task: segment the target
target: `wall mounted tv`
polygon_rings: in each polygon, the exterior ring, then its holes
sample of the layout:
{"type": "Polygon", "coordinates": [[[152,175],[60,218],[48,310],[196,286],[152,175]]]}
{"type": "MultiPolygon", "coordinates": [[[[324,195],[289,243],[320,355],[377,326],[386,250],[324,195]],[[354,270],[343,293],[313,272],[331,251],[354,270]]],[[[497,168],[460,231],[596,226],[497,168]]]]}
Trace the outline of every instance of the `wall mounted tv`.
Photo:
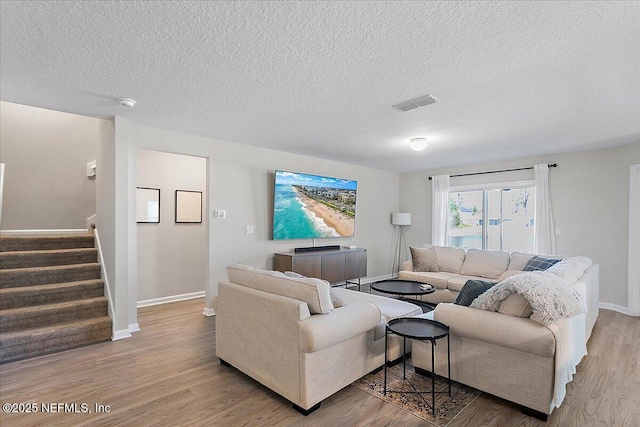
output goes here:
{"type": "Polygon", "coordinates": [[[341,237],[353,237],[355,227],[357,181],[323,176],[276,170],[275,175],[273,224],[273,240],[341,237]]]}

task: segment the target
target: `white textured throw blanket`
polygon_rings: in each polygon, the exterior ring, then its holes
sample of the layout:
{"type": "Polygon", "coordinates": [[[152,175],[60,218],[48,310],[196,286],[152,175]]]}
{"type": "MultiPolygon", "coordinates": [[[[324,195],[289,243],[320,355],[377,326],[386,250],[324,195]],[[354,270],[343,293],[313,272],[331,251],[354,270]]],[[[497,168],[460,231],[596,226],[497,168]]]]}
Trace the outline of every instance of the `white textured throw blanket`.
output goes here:
{"type": "Polygon", "coordinates": [[[534,271],[520,274],[510,277],[492,287],[473,301],[470,307],[484,310],[497,312],[501,302],[513,293],[519,293],[528,301],[532,309],[531,319],[546,325],[564,318],[568,318],[586,312],[586,302],[578,292],[554,274],[542,271],[534,271]]]}

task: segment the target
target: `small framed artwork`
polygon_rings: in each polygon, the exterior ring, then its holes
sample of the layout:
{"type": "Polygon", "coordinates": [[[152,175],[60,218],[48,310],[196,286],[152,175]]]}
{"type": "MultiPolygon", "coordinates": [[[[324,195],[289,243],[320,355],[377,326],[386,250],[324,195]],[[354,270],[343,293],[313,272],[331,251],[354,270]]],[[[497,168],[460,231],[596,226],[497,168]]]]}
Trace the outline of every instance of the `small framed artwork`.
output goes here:
{"type": "Polygon", "coordinates": [[[137,207],[136,215],[137,223],[160,223],[160,189],[155,188],[137,187],[136,192],[136,209],[137,207]]]}
{"type": "Polygon", "coordinates": [[[202,192],[200,191],[176,190],[175,195],[175,223],[202,223],[202,192]]]}

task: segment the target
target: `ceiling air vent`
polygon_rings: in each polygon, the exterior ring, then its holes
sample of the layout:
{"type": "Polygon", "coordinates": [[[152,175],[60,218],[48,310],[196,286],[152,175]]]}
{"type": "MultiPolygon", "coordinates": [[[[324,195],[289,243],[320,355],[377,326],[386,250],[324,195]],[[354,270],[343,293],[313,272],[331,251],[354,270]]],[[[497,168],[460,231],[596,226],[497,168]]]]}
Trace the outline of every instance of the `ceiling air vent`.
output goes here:
{"type": "Polygon", "coordinates": [[[406,112],[417,108],[426,106],[440,101],[434,97],[430,95],[426,95],[408,101],[393,105],[393,107],[406,112]]]}

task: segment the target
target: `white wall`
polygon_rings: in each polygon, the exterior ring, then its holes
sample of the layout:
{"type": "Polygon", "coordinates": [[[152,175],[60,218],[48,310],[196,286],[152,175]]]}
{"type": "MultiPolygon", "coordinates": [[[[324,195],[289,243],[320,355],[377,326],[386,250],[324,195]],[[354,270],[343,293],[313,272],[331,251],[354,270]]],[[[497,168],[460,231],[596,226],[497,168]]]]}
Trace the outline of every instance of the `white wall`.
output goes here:
{"type": "Polygon", "coordinates": [[[142,126],[133,126],[132,137],[139,148],[184,154],[209,158],[209,208],[207,212],[210,220],[208,229],[209,253],[208,295],[207,306],[210,307],[211,297],[217,293],[217,282],[227,278],[226,266],[240,261],[260,268],[272,268],[274,252],[291,251],[295,247],[312,245],[312,240],[271,241],[271,220],[273,201],[273,175],[275,168],[358,180],[358,193],[355,238],[321,239],[317,244],[355,245],[368,249],[368,277],[376,277],[389,274],[391,266],[393,228],[390,223],[390,213],[398,210],[399,204],[398,192],[399,174],[327,160],[259,148],[142,126]],[[212,219],[210,211],[215,209],[224,209],[227,213],[227,219],[212,219]],[[256,234],[245,235],[245,225],[254,225],[256,234]]]}
{"type": "Polygon", "coordinates": [[[144,150],[139,150],[137,154],[137,187],[160,188],[160,223],[137,223],[137,302],[197,292],[204,292],[206,288],[207,264],[207,227],[208,215],[203,215],[203,224],[175,224],[175,190],[184,190],[201,191],[203,195],[203,209],[206,204],[207,161],[203,158],[144,150]]]}
{"type": "Polygon", "coordinates": [[[0,101],[0,161],[6,164],[2,226],[3,230],[60,229],[84,229],[88,218],[96,213],[96,182],[86,176],[86,164],[95,159],[100,129],[104,124],[104,120],[0,101]]]}
{"type": "MultiPolygon", "coordinates": [[[[427,176],[439,174],[455,174],[532,166],[539,163],[557,163],[559,167],[550,169],[551,196],[554,215],[554,225],[562,230],[556,238],[558,254],[588,256],[600,265],[600,301],[625,310],[627,306],[627,281],[629,213],[629,165],[640,162],[640,141],[619,147],[553,155],[548,156],[424,171],[400,174],[400,206],[403,211],[412,212],[412,225],[406,229],[407,242],[413,246],[431,242],[431,183],[427,176]]],[[[473,182],[498,182],[533,178],[533,170],[509,173],[460,178],[452,178],[451,185],[460,185],[473,182]]]]}

